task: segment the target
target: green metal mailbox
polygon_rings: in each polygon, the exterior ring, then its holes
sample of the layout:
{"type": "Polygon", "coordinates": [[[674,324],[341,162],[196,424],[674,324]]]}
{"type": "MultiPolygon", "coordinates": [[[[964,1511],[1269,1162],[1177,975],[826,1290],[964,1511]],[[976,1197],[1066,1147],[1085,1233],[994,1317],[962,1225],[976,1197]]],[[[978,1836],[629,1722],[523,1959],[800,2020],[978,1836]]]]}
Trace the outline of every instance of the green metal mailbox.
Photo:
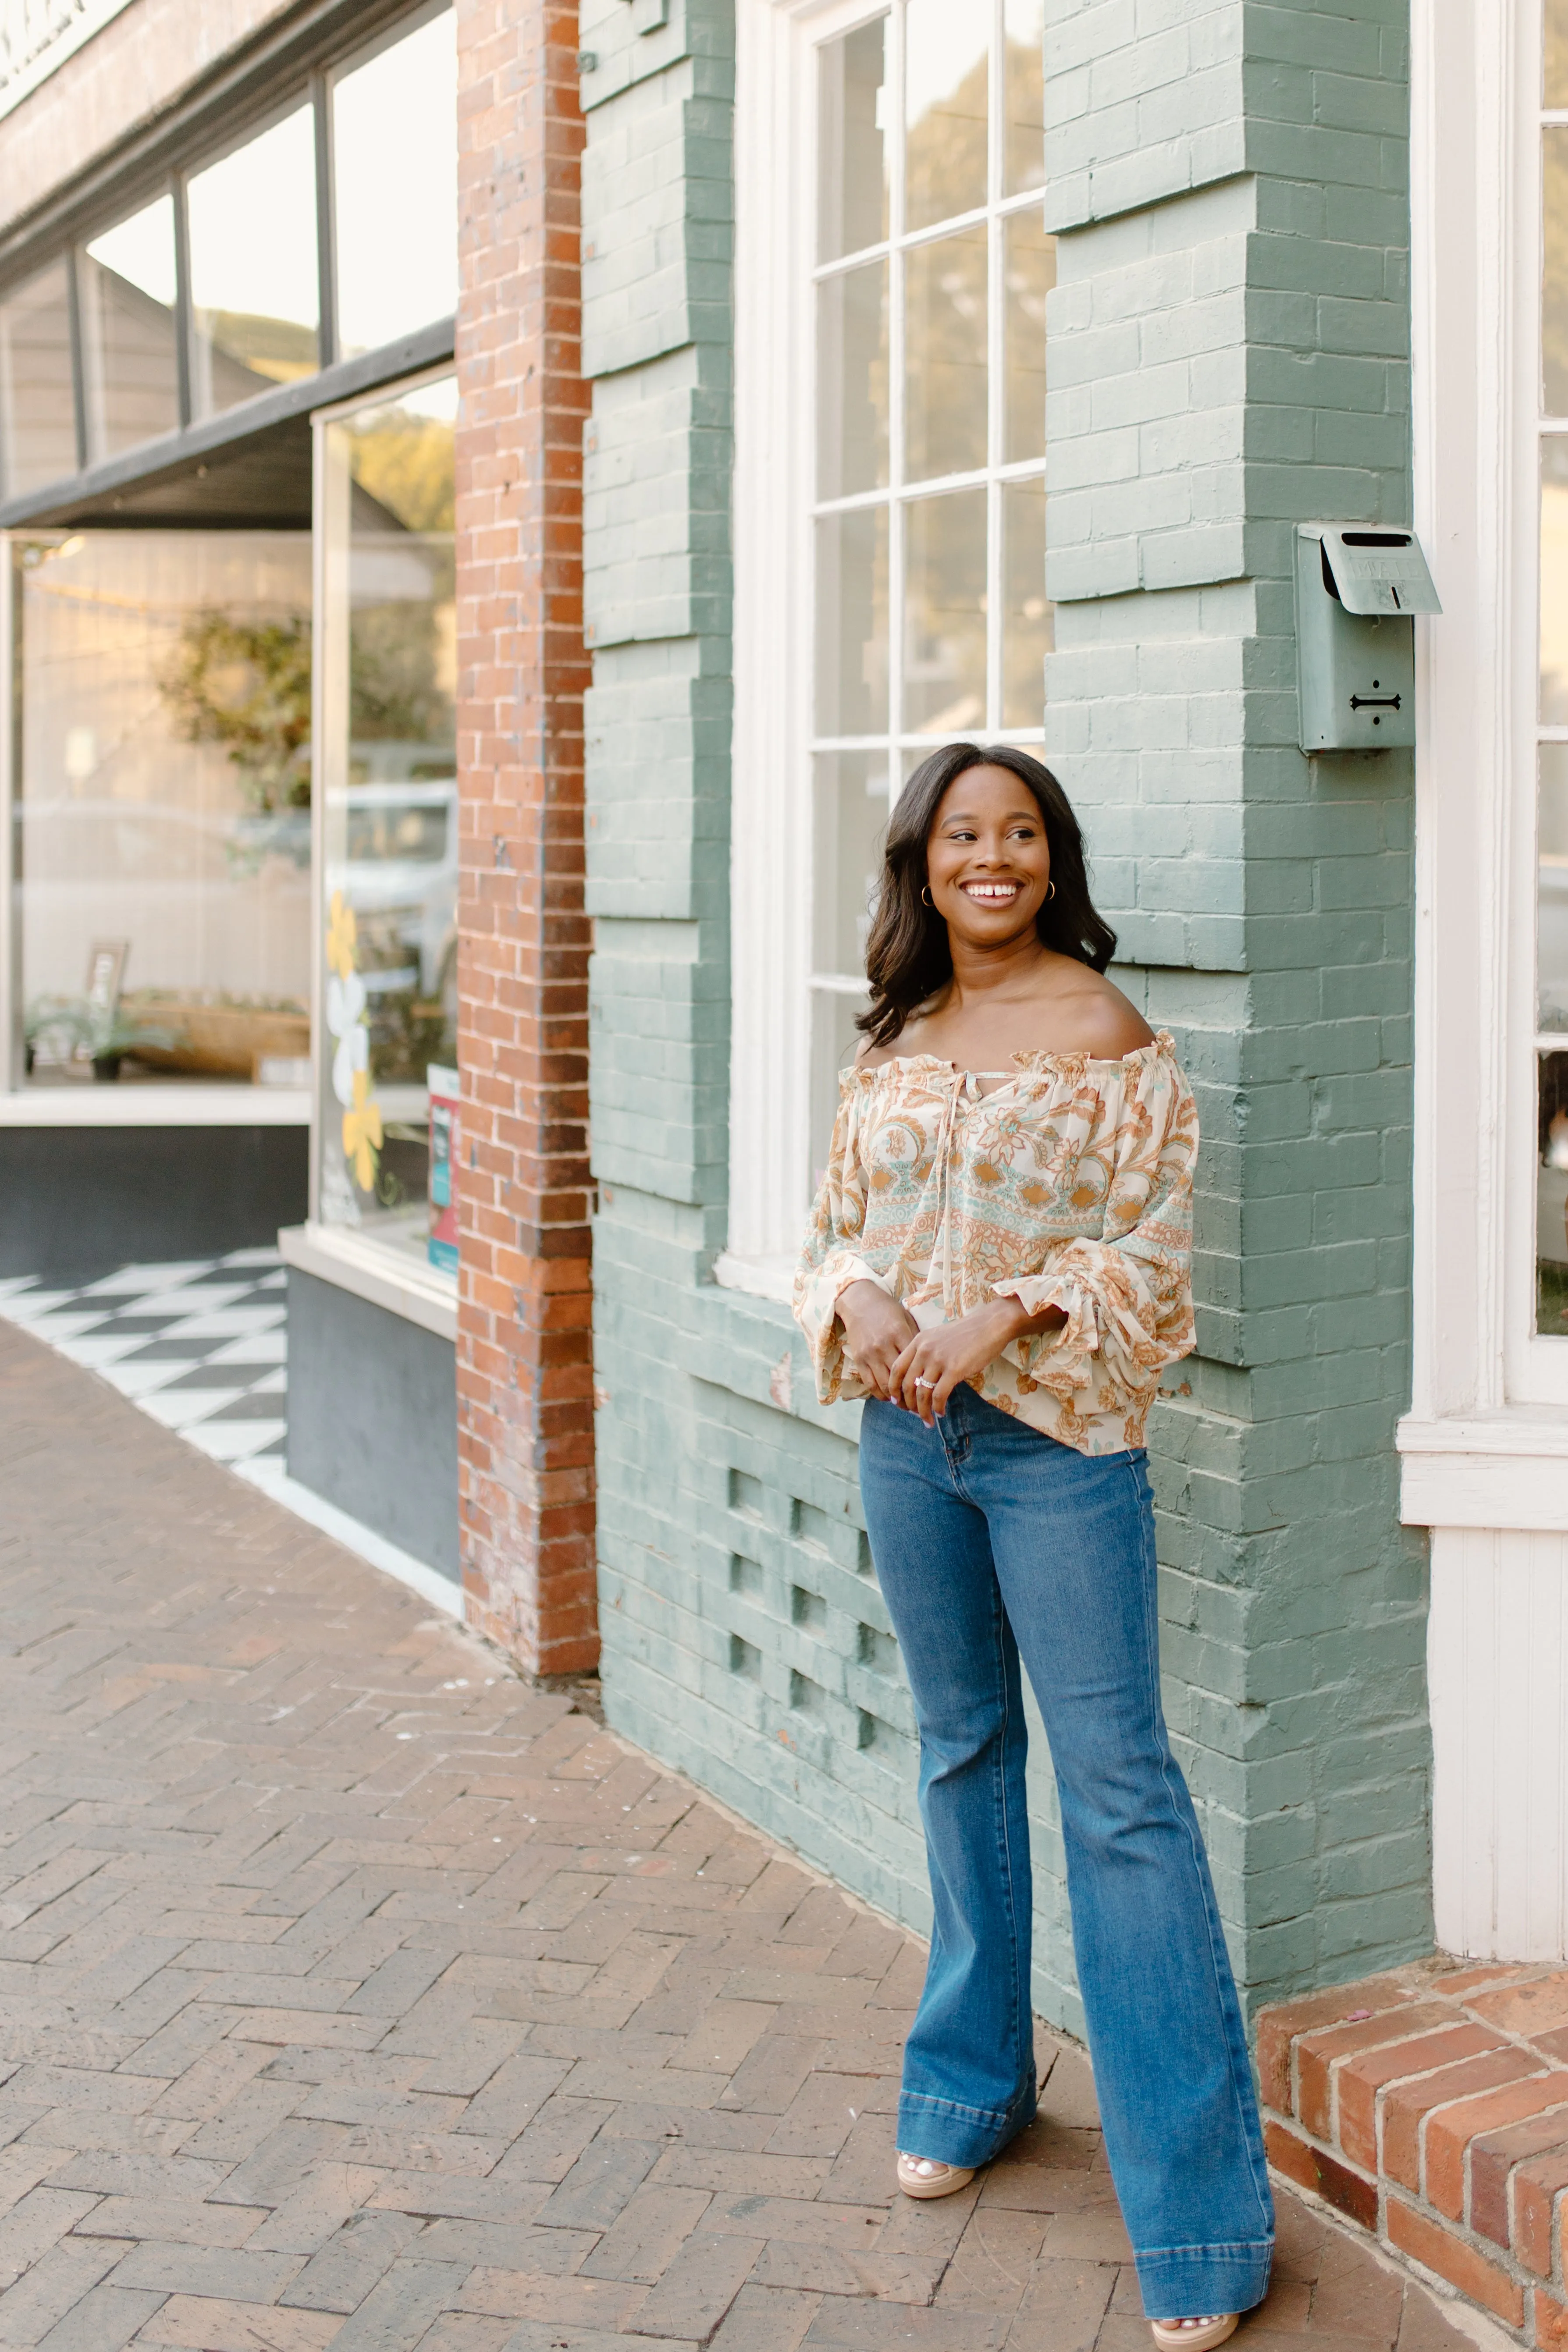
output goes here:
{"type": "Polygon", "coordinates": [[[1393,529],[1312,523],[1297,526],[1296,556],[1300,740],[1302,751],[1393,749],[1415,744],[1413,615],[1442,610],[1424,556],[1413,532],[1393,529]]]}

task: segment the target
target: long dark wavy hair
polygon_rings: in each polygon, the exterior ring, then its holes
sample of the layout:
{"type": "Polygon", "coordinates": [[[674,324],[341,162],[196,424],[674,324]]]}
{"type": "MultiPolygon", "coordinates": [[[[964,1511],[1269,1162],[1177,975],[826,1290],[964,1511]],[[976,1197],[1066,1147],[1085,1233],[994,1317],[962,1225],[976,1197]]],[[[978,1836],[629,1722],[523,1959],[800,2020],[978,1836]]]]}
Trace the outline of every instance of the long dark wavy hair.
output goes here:
{"type": "Polygon", "coordinates": [[[951,979],[952,969],[946,921],[921,898],[928,879],[927,845],[942,797],[958,776],[981,764],[1004,768],[1026,784],[1038,805],[1047,837],[1054,891],[1038,911],[1037,932],[1046,947],[1102,972],[1115,952],[1117,936],[1095,908],[1089,893],[1081,831],[1061,785],[1042,763],[1020,749],[958,742],[934,752],[913,772],[896,803],[888,829],[883,874],[867,946],[866,965],[873,1001],[855,1024],[878,1047],[894,1042],[911,1015],[951,979]]]}

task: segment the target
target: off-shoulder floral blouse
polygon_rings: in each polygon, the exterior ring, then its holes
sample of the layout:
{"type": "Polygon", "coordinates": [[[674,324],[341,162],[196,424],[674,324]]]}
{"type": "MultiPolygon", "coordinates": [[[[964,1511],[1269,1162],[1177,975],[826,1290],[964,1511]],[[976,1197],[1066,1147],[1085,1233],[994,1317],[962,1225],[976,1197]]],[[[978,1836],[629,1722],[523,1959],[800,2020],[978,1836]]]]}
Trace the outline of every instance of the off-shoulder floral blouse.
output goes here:
{"type": "Polygon", "coordinates": [[[1016,1339],[971,1384],[988,1402],[1087,1455],[1140,1447],[1161,1371],[1194,1346],[1190,1280],[1192,1180],[1198,1142],[1196,1108],[1167,1033],[1118,1060],[1041,1053],[1016,1055],[1016,1075],[985,1094],[972,1075],[931,1055],[913,1055],[845,1074],[829,1159],[795,1279],[793,1310],[811,1346],[822,1402],[868,1394],[847,1357],[837,1300],[848,1284],[869,1277],[908,1307],[923,1327],[955,1318],[997,1296],[1015,1296],[1032,1316],[1053,1304],[1066,1312],[1065,1327],[1016,1339]]]}

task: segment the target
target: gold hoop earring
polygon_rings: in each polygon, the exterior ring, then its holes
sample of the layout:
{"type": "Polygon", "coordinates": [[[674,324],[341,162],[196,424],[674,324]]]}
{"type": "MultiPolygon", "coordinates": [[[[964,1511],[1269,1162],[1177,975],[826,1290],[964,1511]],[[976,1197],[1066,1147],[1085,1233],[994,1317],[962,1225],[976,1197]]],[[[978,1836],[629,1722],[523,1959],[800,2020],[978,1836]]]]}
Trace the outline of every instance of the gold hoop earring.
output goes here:
{"type": "Polygon", "coordinates": [[[921,896],[921,901],[927,908],[934,909],[928,886],[922,886],[921,896]]]}
{"type": "Polygon", "coordinates": [[[1053,879],[1048,879],[1046,896],[1047,901],[1056,896],[1056,887],[1053,879]]]}

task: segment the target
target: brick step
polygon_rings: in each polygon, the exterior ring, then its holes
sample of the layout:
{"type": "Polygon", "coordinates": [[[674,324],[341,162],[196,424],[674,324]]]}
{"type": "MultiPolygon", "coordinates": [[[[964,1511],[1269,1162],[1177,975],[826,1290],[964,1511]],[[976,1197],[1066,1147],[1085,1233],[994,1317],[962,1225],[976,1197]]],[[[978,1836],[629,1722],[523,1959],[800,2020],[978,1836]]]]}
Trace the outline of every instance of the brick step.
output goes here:
{"type": "Polygon", "coordinates": [[[1258,2047],[1268,2160],[1288,2179],[1312,2191],[1392,2251],[1426,2268],[1510,2329],[1521,2344],[1568,2352],[1568,2283],[1564,2277],[1561,2205],[1568,2187],[1568,1969],[1499,1963],[1457,1967],[1442,1957],[1263,2011],[1258,2021],[1258,2047]]]}

